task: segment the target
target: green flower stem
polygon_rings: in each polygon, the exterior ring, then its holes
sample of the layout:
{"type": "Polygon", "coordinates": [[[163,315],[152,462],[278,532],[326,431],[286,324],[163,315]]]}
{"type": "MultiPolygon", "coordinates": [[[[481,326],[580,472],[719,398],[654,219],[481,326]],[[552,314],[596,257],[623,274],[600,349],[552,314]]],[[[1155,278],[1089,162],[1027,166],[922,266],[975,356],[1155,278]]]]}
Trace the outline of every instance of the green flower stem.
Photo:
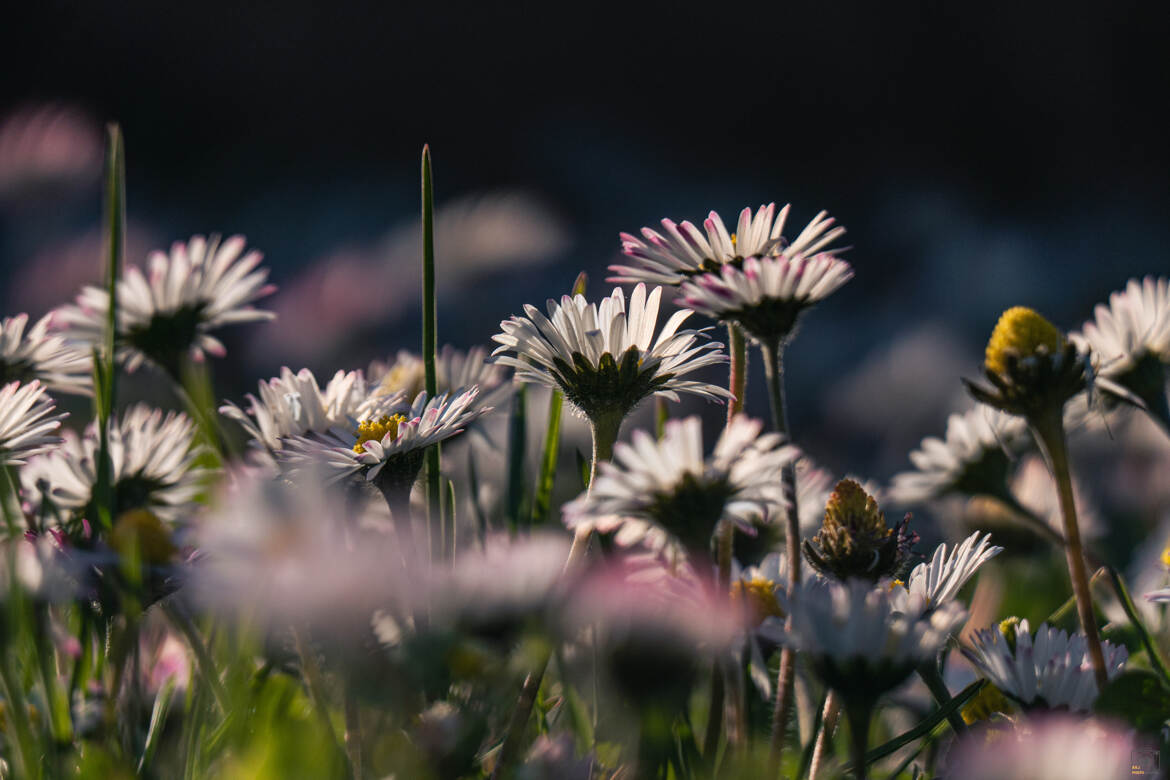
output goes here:
{"type": "Polygon", "coordinates": [[[192,652],[198,672],[212,693],[215,701],[221,712],[226,715],[229,711],[228,695],[217,673],[209,650],[194,622],[172,599],[161,601],[162,610],[169,621],[183,636],[192,652]]]}
{"type": "MultiPolygon", "coordinates": [[[[736,743],[743,732],[744,709],[736,695],[735,677],[736,669],[729,654],[714,660],[712,672],[712,686],[707,725],[704,737],[704,750],[706,755],[713,756],[717,747],[722,726],[725,697],[730,693],[732,700],[732,706],[728,713],[727,733],[729,743],[736,743]]],[[[716,538],[718,590],[729,598],[734,538],[734,524],[724,521],[719,527],[716,538]]]]}
{"type": "MultiPolygon", "coordinates": [[[[937,663],[932,659],[919,666],[917,670],[918,674],[927,687],[940,708],[946,709],[952,698],[939,671],[937,663]]],[[[948,710],[947,721],[956,735],[961,735],[967,732],[967,727],[959,713],[954,710],[948,710]]]]}
{"type": "Polygon", "coordinates": [[[14,467],[6,466],[0,466],[0,511],[3,515],[9,538],[20,538],[24,531],[25,520],[18,493],[19,479],[14,467]]]}
{"type": "Polygon", "coordinates": [[[1078,613],[1082,629],[1086,635],[1090,658],[1099,689],[1103,689],[1108,680],[1094,611],[1080,535],[1069,465],[1066,438],[1063,423],[1063,408],[1057,407],[1050,413],[1029,421],[1032,431],[1047,459],[1057,486],[1067,542],[1065,549],[1073,592],[1077,602],[1078,613]]]}
{"type": "Polygon", "coordinates": [[[727,325],[729,339],[728,348],[730,358],[729,369],[729,390],[733,396],[728,405],[728,423],[736,415],[744,411],[748,362],[746,338],[742,328],[730,321],[727,325]]]}
{"type": "Polygon", "coordinates": [[[344,700],[345,720],[345,729],[344,740],[345,748],[354,780],[363,780],[364,775],[361,749],[362,735],[360,723],[360,715],[352,680],[346,687],[344,700]]]}
{"type": "Polygon", "coordinates": [[[46,701],[48,705],[50,733],[54,743],[54,748],[67,749],[72,742],[73,730],[69,703],[58,674],[56,653],[51,641],[50,615],[48,606],[38,602],[34,607],[37,630],[33,638],[46,701]]]}
{"type": "MultiPolygon", "coordinates": [[[[517,760],[528,721],[531,715],[544,675],[552,654],[551,648],[545,648],[524,681],[518,701],[508,725],[492,775],[493,779],[502,777],[507,768],[517,760]]],[[[623,412],[615,412],[597,416],[590,421],[593,441],[593,457],[588,490],[591,491],[598,471],[598,463],[611,460],[624,416],[623,412]]],[[[576,568],[585,555],[589,545],[591,532],[578,531],[574,537],[563,571],[568,572],[576,568]]]]}
{"type": "Polygon", "coordinates": [[[7,704],[6,713],[16,735],[15,743],[11,743],[13,756],[20,771],[15,776],[33,779],[40,777],[41,764],[38,759],[39,753],[29,717],[28,706],[19,677],[11,666],[7,652],[0,653],[0,680],[7,704]]]}
{"type": "MultiPolygon", "coordinates": [[[[770,746],[770,761],[774,769],[779,767],[784,745],[784,739],[791,710],[793,681],[795,672],[795,650],[787,647],[782,650],[778,674],[770,746]]],[[[788,568],[788,586],[790,592],[800,583],[801,575],[799,512],[796,496],[795,463],[789,463],[782,471],[782,488],[787,501],[786,522],[786,549],[788,568]]],[[[789,432],[783,381],[783,342],[774,341],[761,345],[768,388],[774,429],[788,438],[789,432]]]]}
{"type": "Polygon", "coordinates": [[[296,650],[301,662],[302,674],[309,694],[319,718],[339,751],[348,757],[348,753],[337,733],[331,717],[322,674],[308,643],[307,632],[305,628],[293,626],[292,631],[296,650]]]}
{"type": "Polygon", "coordinates": [[[829,743],[836,728],[840,715],[841,704],[839,695],[835,691],[830,690],[825,701],[822,716],[822,726],[817,735],[811,762],[809,768],[809,780],[816,780],[829,743]]]}
{"type": "Polygon", "coordinates": [[[1149,631],[1133,603],[1130,593],[1120,573],[1114,567],[1105,567],[1109,576],[1116,595],[1122,607],[1138,635],[1151,664],[1164,680],[1170,683],[1170,672],[1157,646],[1152,639],[1149,631]]]}
{"type": "Polygon", "coordinates": [[[540,472],[533,502],[532,525],[537,526],[545,524],[549,519],[552,493],[555,481],[560,444],[560,430],[564,400],[563,393],[554,390],[550,394],[546,435],[542,455],[540,472]]]}
{"type": "Polygon", "coordinates": [[[866,780],[867,774],[867,762],[866,757],[868,741],[868,735],[873,709],[873,703],[866,701],[849,703],[847,702],[844,709],[850,726],[850,736],[852,768],[856,780],[866,780]]]}

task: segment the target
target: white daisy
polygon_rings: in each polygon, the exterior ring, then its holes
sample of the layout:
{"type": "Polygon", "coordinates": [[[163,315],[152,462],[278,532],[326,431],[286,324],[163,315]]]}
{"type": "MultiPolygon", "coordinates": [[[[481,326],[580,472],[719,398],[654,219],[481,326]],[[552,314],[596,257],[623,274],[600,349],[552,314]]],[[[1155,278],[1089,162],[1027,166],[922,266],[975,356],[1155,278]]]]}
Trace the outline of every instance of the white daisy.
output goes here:
{"type": "Polygon", "coordinates": [[[1134,368],[1148,355],[1166,365],[1170,365],[1170,279],[1147,276],[1142,280],[1130,279],[1125,290],[1111,293],[1108,304],[1098,304],[1094,310],[1094,320],[1087,322],[1080,333],[1072,333],[1070,337],[1088,345],[1096,358],[1098,375],[1119,379],[1134,368]]]}
{"type": "Polygon", "coordinates": [[[49,331],[52,315],[45,315],[25,332],[29,317],[26,313],[0,319],[0,384],[16,381],[28,382],[34,379],[39,380],[52,390],[61,392],[88,395],[92,393],[92,360],[90,354],[67,341],[63,336],[49,331]]]}
{"type": "MultiPolygon", "coordinates": [[[[454,389],[475,386],[479,388],[482,405],[498,408],[513,390],[508,373],[500,363],[490,362],[486,347],[476,346],[466,352],[446,344],[436,357],[436,375],[438,392],[443,393],[454,389]]],[[[413,353],[403,350],[391,361],[374,361],[370,366],[367,375],[375,393],[390,394],[401,392],[412,398],[425,389],[425,366],[421,357],[413,353]]]]}
{"type": "Polygon", "coordinates": [[[929,609],[934,609],[955,599],[959,592],[980,566],[1003,551],[1002,547],[990,545],[990,534],[975,532],[949,552],[945,543],[938,546],[929,562],[919,564],[913,569],[906,582],[906,590],[910,596],[922,598],[929,609]]]}
{"type": "Polygon", "coordinates": [[[1133,733],[1121,730],[1107,722],[1064,714],[1030,718],[1006,734],[998,734],[992,742],[986,733],[972,732],[961,740],[948,756],[945,776],[951,780],[1098,780],[1127,778],[1144,774],[1157,777],[1157,749],[1137,749],[1133,733]]]}
{"type": "Polygon", "coordinates": [[[853,272],[849,264],[828,252],[809,256],[747,257],[740,267],[728,263],[716,272],[703,274],[683,282],[680,288],[681,300],[690,308],[714,319],[735,321],[757,340],[765,343],[786,338],[792,334],[803,311],[834,292],[852,278],[853,272]]]}
{"type": "Polygon", "coordinates": [[[920,663],[935,659],[951,634],[965,621],[965,610],[954,600],[929,611],[924,597],[916,594],[907,595],[863,580],[840,581],[827,578],[815,578],[801,582],[790,594],[779,593],[781,605],[789,617],[791,627],[782,627],[779,621],[770,621],[774,639],[807,655],[826,684],[848,699],[856,695],[870,700],[900,685],[920,663]]]}
{"type": "MultiPolygon", "coordinates": [[[[157,251],[149,255],[147,274],[137,267],[130,267],[119,281],[117,337],[120,358],[132,372],[148,359],[177,378],[184,355],[200,361],[208,354],[222,357],[226,349],[213,333],[224,326],[272,319],[274,314],[253,308],[250,303],[275,291],[267,282],[268,269],[257,268],[263,256],[255,249],[244,254],[245,238],[236,235],[221,244],[217,237],[194,236],[188,243],[176,242],[168,255],[157,251]]],[[[68,336],[84,343],[99,344],[103,338],[109,293],[98,287],[85,286],[75,304],[57,310],[68,336]]]]}
{"type": "MultiPolygon", "coordinates": [[[[167,522],[182,521],[194,511],[196,498],[203,490],[208,471],[195,465],[201,450],[194,442],[196,430],[194,423],[183,413],[161,411],[144,405],[136,405],[110,420],[108,438],[114,501],[113,514],[115,518],[129,510],[145,508],[167,522]]],[[[89,516],[96,480],[96,468],[99,439],[96,424],[90,424],[82,438],[67,430],[64,442],[59,448],[30,460],[20,471],[23,488],[35,512],[51,509],[90,521],[96,519],[89,516]]]]}
{"type": "Polygon", "coordinates": [[[899,505],[913,506],[953,493],[970,496],[984,494],[1002,497],[1007,493],[1007,479],[1016,455],[1031,442],[1024,419],[979,404],[967,412],[953,414],[948,418],[945,439],[927,437],[909,457],[916,470],[895,474],[889,493],[892,500],[899,505]]]}
{"type": "Polygon", "coordinates": [[[692,313],[684,310],[674,313],[654,339],[662,288],[656,287],[648,296],[644,285],[638,284],[631,296],[628,309],[623,291],[619,287],[599,304],[588,303],[583,295],[564,296],[559,304],[549,299],[547,319],[535,306],[525,306],[526,317],[513,317],[501,323],[502,332],[492,338],[501,345],[493,352],[496,362],[513,367],[519,380],[543,384],[563,392],[565,397],[593,421],[605,415],[623,417],[638,403],[655,394],[678,401],[678,393],[690,393],[716,400],[730,397],[728,390],[703,382],[682,378],[702,367],[727,361],[719,343],[699,341],[700,331],[677,329],[692,313]]]}
{"type": "Polygon", "coordinates": [[[625,546],[648,538],[654,542],[674,537],[688,550],[704,551],[719,522],[732,522],[752,533],[752,520],[761,513],[765,516],[783,506],[779,472],[798,455],[795,448],[785,444],[780,434],[760,434],[762,422],[738,415],[723,431],[710,458],[704,458],[701,420],[697,417],[669,421],[661,441],[644,431],[635,431],[630,442],[616,445],[613,463],[602,463],[590,492],[565,507],[565,523],[579,534],[586,530],[617,531],[616,541],[625,546]]]}
{"type": "Polygon", "coordinates": [[[357,419],[378,418],[401,406],[404,394],[375,395],[376,386],[372,386],[361,371],[338,371],[322,391],[313,373],[307,367],[294,374],[288,367],[282,369],[280,376],[259,383],[259,397],[249,394],[247,411],[229,402],[219,408],[221,414],[237,421],[254,440],[273,452],[282,449],[282,439],[314,433],[323,434],[334,428],[355,425],[357,419]]]}
{"type": "Polygon", "coordinates": [[[60,437],[51,434],[59,428],[66,414],[53,414],[55,407],[53,400],[46,394],[44,386],[35,380],[25,385],[15,380],[0,387],[0,467],[24,464],[28,458],[50,449],[61,441],[60,437]]]}
{"type": "Polygon", "coordinates": [[[1165,384],[1167,369],[1170,365],[1170,278],[1146,276],[1143,280],[1131,279],[1123,291],[1111,293],[1108,304],[1098,304],[1094,311],[1094,320],[1086,323],[1081,333],[1070,334],[1070,338],[1082,348],[1090,348],[1098,379],[1107,381],[1102,387],[1112,394],[1111,382],[1136,396],[1163,426],[1170,427],[1170,412],[1167,408],[1165,384]]]}
{"type": "Polygon", "coordinates": [[[309,466],[323,466],[332,482],[359,474],[384,490],[408,490],[419,473],[425,448],[461,433],[465,427],[490,409],[479,405],[477,387],[446,394],[430,399],[422,392],[408,405],[403,400],[380,411],[380,416],[359,418],[355,427],[335,426],[326,433],[293,436],[286,440],[285,455],[297,471],[309,466]]]}
{"type": "Polygon", "coordinates": [[[736,234],[729,234],[720,216],[713,210],[704,224],[705,233],[686,220],[680,226],[667,219],[661,220],[665,235],[650,228],[642,228],[643,240],[626,233],[621,234],[623,253],[637,261],[637,266],[614,265],[609,268],[621,275],[610,278],[614,282],[642,282],[676,286],[697,274],[718,271],[722,266],[755,256],[780,256],[792,259],[811,255],[825,248],[846,231],[841,227],[832,227],[835,221],[822,210],[794,240],[787,245],[782,235],[790,208],[787,204],[776,214],[775,203],[760,207],[754,215],[748,207],[740,213],[736,234]]]}
{"type": "MultiPolygon", "coordinates": [[[[1086,637],[1080,633],[1070,635],[1063,630],[1042,624],[1033,638],[1027,621],[1023,620],[1013,627],[1004,626],[976,631],[971,648],[964,648],[963,652],[973,665],[1000,690],[1025,705],[1034,705],[1052,708],[1066,707],[1073,711],[1089,711],[1099,692],[1088,652],[1086,637]]],[[[1107,675],[1111,679],[1121,673],[1128,658],[1126,647],[1101,641],[1107,675]]]]}

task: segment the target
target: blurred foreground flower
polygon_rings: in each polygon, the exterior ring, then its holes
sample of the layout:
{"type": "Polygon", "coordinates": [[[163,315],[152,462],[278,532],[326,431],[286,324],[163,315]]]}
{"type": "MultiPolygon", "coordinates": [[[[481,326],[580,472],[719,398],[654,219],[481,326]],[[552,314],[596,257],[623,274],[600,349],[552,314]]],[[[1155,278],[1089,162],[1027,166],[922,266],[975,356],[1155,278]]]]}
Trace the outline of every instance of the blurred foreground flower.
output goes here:
{"type": "Polygon", "coordinates": [[[778,434],[760,434],[762,423],[739,415],[723,431],[710,457],[704,460],[701,421],[697,416],[668,422],[661,441],[644,431],[635,431],[630,444],[617,444],[614,463],[603,463],[589,493],[565,507],[565,523],[577,533],[618,531],[614,540],[622,547],[641,542],[654,550],[669,550],[671,558],[677,560],[679,548],[702,561],[709,553],[712,537],[721,523],[732,523],[748,533],[754,533],[753,518],[784,506],[779,483],[781,469],[798,455],[778,434]]]}
{"type": "MultiPolygon", "coordinates": [[[[245,238],[236,235],[221,244],[218,237],[194,236],[188,243],[176,242],[168,255],[157,251],[149,256],[147,275],[138,266],[128,268],[117,286],[118,305],[117,340],[119,357],[131,372],[148,360],[179,382],[182,362],[186,355],[199,362],[207,355],[223,356],[225,348],[213,333],[224,326],[273,319],[274,314],[253,308],[250,304],[276,290],[266,283],[268,269],[257,269],[263,256],[255,249],[244,254],[245,238]]],[[[109,301],[108,290],[92,286],[84,287],[76,303],[56,310],[67,335],[85,344],[100,345],[103,336],[109,301]]]]}
{"type": "Polygon", "coordinates": [[[27,382],[38,379],[53,391],[89,395],[92,391],[92,358],[89,353],[66,341],[63,336],[49,332],[52,316],[46,315],[25,331],[29,319],[27,313],[0,319],[0,385],[14,381],[27,382]]]}
{"type": "Polygon", "coordinates": [[[80,110],[68,105],[47,104],[24,107],[6,116],[0,124],[0,200],[38,194],[44,190],[88,184],[100,170],[102,147],[100,126],[80,110]]]}
{"type": "Polygon", "coordinates": [[[1054,715],[1030,720],[1005,733],[993,735],[974,731],[960,741],[948,758],[946,777],[952,780],[1112,780],[1131,776],[1131,760],[1135,744],[1131,735],[1101,721],[1067,715],[1054,715]]]}
{"type": "Polygon", "coordinates": [[[60,426],[65,414],[53,414],[56,406],[40,382],[35,380],[27,385],[14,380],[0,387],[0,467],[23,464],[29,458],[50,449],[61,441],[60,437],[52,435],[60,426]]]}
{"type": "MultiPolygon", "coordinates": [[[[998,627],[976,631],[971,649],[964,648],[964,653],[974,666],[1001,691],[1027,707],[1058,708],[1065,707],[1073,711],[1088,711],[1097,697],[1098,688],[1088,655],[1086,637],[1078,632],[1070,636],[1066,631],[1042,624],[1033,637],[1027,620],[1022,620],[1017,623],[1005,621],[998,627]]],[[[1109,680],[1124,670],[1128,655],[1126,648],[1104,641],[1103,646],[1109,680]]]]}
{"type": "Polygon", "coordinates": [[[754,215],[749,207],[740,212],[736,234],[729,233],[717,212],[711,211],[701,231],[688,221],[677,224],[668,219],[661,220],[665,235],[650,228],[642,228],[643,240],[627,233],[621,233],[623,253],[635,260],[638,266],[613,265],[609,269],[620,274],[608,280],[615,282],[640,282],[676,286],[699,274],[717,272],[727,264],[741,264],[746,258],[769,256],[797,259],[812,255],[830,244],[846,231],[841,227],[832,227],[835,220],[822,211],[805,228],[793,242],[787,243],[782,235],[790,208],[788,204],[777,213],[774,203],[759,208],[754,215]]]}
{"type": "Polygon", "coordinates": [[[231,475],[212,501],[210,509],[198,520],[194,535],[202,555],[190,569],[191,593],[197,602],[217,612],[252,619],[264,627],[278,628],[304,624],[352,632],[369,625],[370,615],[401,597],[404,585],[398,560],[410,551],[390,543],[391,537],[375,533],[357,534],[361,508],[338,491],[325,487],[322,479],[301,479],[294,483],[274,478],[266,469],[246,469],[231,475]]]}

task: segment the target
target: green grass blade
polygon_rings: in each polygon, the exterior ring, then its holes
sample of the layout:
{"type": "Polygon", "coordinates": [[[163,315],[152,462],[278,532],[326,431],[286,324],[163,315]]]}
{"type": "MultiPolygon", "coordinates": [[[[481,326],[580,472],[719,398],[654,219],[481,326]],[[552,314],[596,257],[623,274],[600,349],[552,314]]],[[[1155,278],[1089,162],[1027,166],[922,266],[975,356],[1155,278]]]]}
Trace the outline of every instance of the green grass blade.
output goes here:
{"type": "Polygon", "coordinates": [[[142,754],[137,765],[137,771],[141,776],[150,766],[158,747],[159,741],[164,730],[168,709],[174,693],[175,687],[174,678],[169,678],[155,700],[142,754]]]}
{"type": "MultiPolygon", "coordinates": [[[[987,680],[977,680],[954,696],[947,706],[935,710],[915,727],[893,739],[867,752],[865,758],[867,765],[886,757],[914,741],[926,736],[951,715],[957,712],[987,684],[987,680]]],[[[847,771],[853,771],[850,766],[847,771]]]]}
{"type": "MultiPolygon", "coordinates": [[[[425,391],[430,399],[437,395],[437,371],[436,366],[437,328],[434,241],[433,173],[429,145],[423,145],[421,166],[423,294],[423,331],[422,354],[425,376],[425,391]]],[[[441,489],[440,475],[441,457],[440,446],[436,444],[428,448],[426,455],[426,490],[428,529],[434,554],[436,541],[441,543],[440,515],[441,489]]]]}
{"type": "Polygon", "coordinates": [[[1148,630],[1136,609],[1129,591],[1120,573],[1110,565],[1106,569],[1116,594],[1131,624],[1137,633],[1153,667],[1164,680],[1170,683],[1170,673],[1162,656],[1152,639],[1148,630]]]}
{"type": "Polygon", "coordinates": [[[107,127],[107,147],[104,216],[106,239],[106,266],[104,278],[108,294],[108,308],[102,347],[99,355],[95,360],[95,399],[99,433],[99,448],[96,466],[95,491],[98,521],[103,528],[109,529],[112,525],[112,466],[109,455],[108,426],[116,400],[116,335],[118,312],[117,284],[123,262],[125,227],[125,165],[123,140],[119,125],[112,124],[107,127]],[[97,388],[99,376],[101,387],[97,388]]]}

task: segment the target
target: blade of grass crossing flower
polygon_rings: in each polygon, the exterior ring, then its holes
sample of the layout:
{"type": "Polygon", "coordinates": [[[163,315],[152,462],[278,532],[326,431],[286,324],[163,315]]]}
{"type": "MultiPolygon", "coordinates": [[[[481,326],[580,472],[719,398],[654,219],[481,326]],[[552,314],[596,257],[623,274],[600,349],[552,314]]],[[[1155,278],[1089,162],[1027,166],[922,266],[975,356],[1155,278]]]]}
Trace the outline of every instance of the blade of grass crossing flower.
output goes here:
{"type": "Polygon", "coordinates": [[[548,520],[552,494],[556,473],[560,442],[560,427],[564,400],[563,394],[558,391],[552,391],[549,401],[547,428],[540,470],[533,502],[532,525],[542,525],[548,520]]]}
{"type": "Polygon", "coordinates": [[[219,422],[216,397],[214,392],[210,366],[205,362],[185,360],[181,369],[181,382],[177,387],[189,414],[197,426],[198,439],[205,447],[206,452],[199,460],[199,465],[211,468],[222,467],[225,455],[239,455],[235,447],[231,445],[224,429],[219,422]]]}
{"type": "Polygon", "coordinates": [[[1148,630],[1136,609],[1131,596],[1123,578],[1117,570],[1110,566],[1106,568],[1116,594],[1131,624],[1137,632],[1151,664],[1164,680],[1170,683],[1170,672],[1157,646],[1152,640],[1148,630]]]}
{"type": "Polygon", "coordinates": [[[956,713],[987,684],[987,680],[976,680],[953,697],[947,706],[935,710],[916,726],[882,745],[868,751],[865,756],[865,763],[869,765],[893,753],[914,741],[928,735],[952,714],[956,713]]]}
{"type": "MultiPolygon", "coordinates": [[[[436,295],[434,247],[434,208],[432,163],[429,145],[424,145],[422,152],[421,170],[423,293],[423,332],[422,355],[424,363],[425,387],[428,398],[434,398],[437,394],[437,373],[436,364],[437,330],[436,295]]],[[[440,521],[441,484],[440,479],[441,455],[439,444],[435,444],[426,450],[426,492],[428,525],[433,546],[440,530],[432,526],[440,521]]]]}
{"type": "Polygon", "coordinates": [[[48,706],[50,734],[55,744],[60,748],[67,748],[72,741],[73,731],[69,702],[57,671],[57,662],[55,650],[51,641],[52,631],[48,606],[39,602],[35,607],[36,630],[33,637],[45,695],[48,706]]]}
{"type": "Polygon", "coordinates": [[[167,680],[155,700],[142,754],[137,764],[137,772],[141,775],[149,768],[152,762],[165,726],[167,713],[175,690],[175,681],[173,677],[167,680]]]}
{"type": "Polygon", "coordinates": [[[507,491],[507,519],[510,529],[515,531],[524,515],[523,509],[525,486],[525,466],[527,399],[527,385],[520,385],[514,395],[509,421],[507,491]]]}
{"type": "Polygon", "coordinates": [[[116,401],[116,332],[118,312],[117,284],[123,260],[125,227],[125,168],[123,138],[119,126],[112,123],[107,129],[107,149],[104,218],[106,237],[106,257],[105,282],[109,298],[103,343],[100,356],[94,363],[95,380],[100,377],[100,393],[95,393],[96,411],[99,434],[99,448],[96,469],[95,491],[99,524],[106,529],[112,528],[112,465],[109,454],[108,425],[116,401]]]}

